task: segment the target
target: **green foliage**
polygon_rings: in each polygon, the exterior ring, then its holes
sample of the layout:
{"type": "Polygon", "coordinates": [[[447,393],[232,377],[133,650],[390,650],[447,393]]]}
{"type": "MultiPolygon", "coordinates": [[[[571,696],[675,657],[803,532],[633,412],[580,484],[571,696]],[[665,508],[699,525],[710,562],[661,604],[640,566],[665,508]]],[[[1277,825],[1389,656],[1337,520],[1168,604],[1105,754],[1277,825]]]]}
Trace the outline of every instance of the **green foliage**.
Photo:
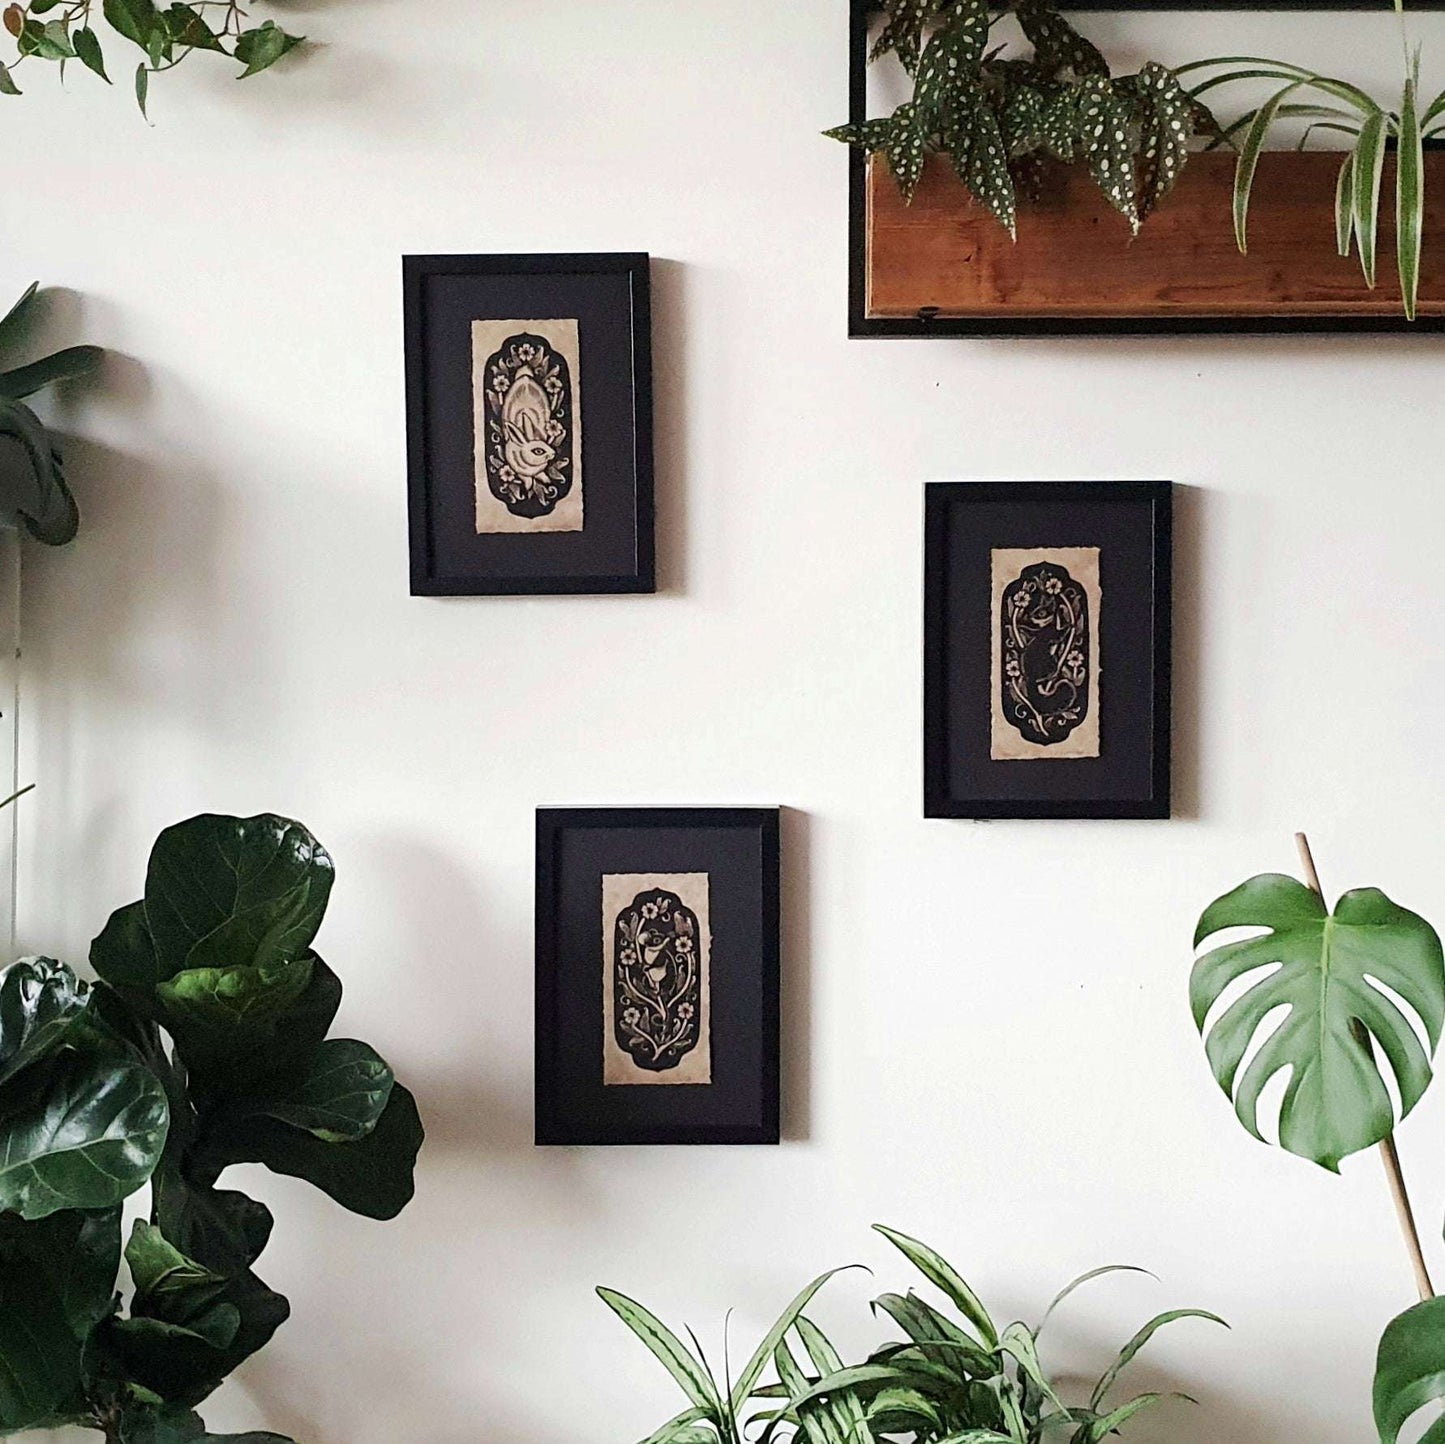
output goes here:
{"type": "Polygon", "coordinates": [[[598,1293],[655,1355],[680,1386],[690,1406],[658,1429],[643,1444],[769,1444],[786,1434],[801,1444],[881,1444],[885,1437],[907,1436],[915,1444],[1036,1444],[1064,1429],[1071,1444],[1096,1444],[1164,1397],[1148,1392],[1115,1406],[1108,1399],[1118,1375],[1161,1327],[1187,1317],[1224,1322],[1200,1310],[1179,1310],[1159,1315],[1139,1330],[1100,1378],[1086,1405],[1065,1405],[1039,1359],[1037,1338],[1054,1310],[1076,1287],[1116,1268],[1096,1269],[1063,1289],[1036,1328],[1013,1322],[1000,1330],[976,1294],[952,1266],[928,1246],[895,1231],[877,1226],[957,1311],[958,1320],[916,1295],[883,1294],[873,1305],[902,1329],[906,1340],[884,1344],[860,1364],[848,1365],[804,1312],[829,1274],[816,1280],[798,1296],[771,1329],[733,1385],[718,1382],[694,1337],[692,1350],[640,1304],[604,1288],[598,1293]],[[761,1382],[770,1362],[775,1381],[761,1382]]]}
{"type": "Polygon", "coordinates": [[[1365,284],[1374,289],[1377,279],[1376,246],[1382,191],[1383,163],[1388,142],[1397,150],[1394,203],[1397,225],[1396,263],[1405,315],[1413,321],[1417,313],[1424,204],[1423,142],[1445,133],[1445,91],[1423,106],[1419,95],[1420,49],[1407,50],[1399,108],[1388,108],[1357,85],[1301,67],[1261,57],[1229,56],[1196,62],[1179,68],[1179,74],[1204,73],[1189,95],[1195,100],[1220,87],[1270,80],[1279,86],[1264,102],[1247,110],[1221,131],[1222,138],[1239,144],[1233,197],[1236,237],[1241,252],[1248,249],[1248,210],[1260,153],[1279,125],[1307,122],[1300,144],[1301,149],[1316,131],[1345,137],[1349,144],[1340,172],[1335,211],[1336,242],[1343,257],[1356,245],[1365,284]]]}
{"type": "MultiPolygon", "coordinates": [[[[50,433],[24,399],[49,385],[86,375],[98,366],[104,354],[97,346],[76,346],[0,373],[0,440],[5,441],[4,464],[0,466],[0,519],[19,519],[37,540],[57,546],[72,540],[78,528],[78,510],[63,473],[62,459],[50,433]]],[[[9,350],[22,335],[33,316],[38,286],[33,283],[0,322],[0,350],[9,350]]]]}
{"type": "MultiPolygon", "coordinates": [[[[1445,1402],[1445,1299],[1437,1298],[1424,1301],[1397,1317],[1387,1328],[1379,1344],[1373,1394],[1375,1420],[1381,1444],[1397,1444],[1402,1428],[1423,1408],[1445,1402]]],[[[1418,1444],[1445,1444],[1445,1419],[1437,1419],[1418,1438],[1418,1444]]]]}
{"type": "Polygon", "coordinates": [[[905,197],[912,200],[928,153],[947,154],[968,191],[1013,235],[1019,196],[1039,160],[1085,163],[1111,205],[1137,229],[1174,185],[1186,161],[1188,142],[1196,127],[1214,129],[1210,112],[1187,96],[1172,71],[1152,61],[1135,74],[1113,77],[1101,54],[1058,13],[1051,0],[1015,0],[1000,13],[1014,13],[1034,51],[1029,59],[1007,57],[1004,46],[989,47],[989,33],[998,18],[985,0],[885,0],[886,20],[869,59],[895,56],[913,80],[913,95],[890,116],[830,130],[828,136],[885,156],[905,197]]]}
{"type": "MultiPolygon", "coordinates": [[[[1195,947],[1226,928],[1250,928],[1253,936],[1216,947],[1196,960],[1191,979],[1191,1009],[1202,1032],[1210,1013],[1229,988],[1245,984],[1207,1030],[1206,1049],[1212,1070],[1248,1131],[1259,1138],[1257,1107],[1261,1090],[1280,1070],[1290,1070],[1279,1119],[1280,1145],[1337,1172],[1340,1159],[1391,1135],[1397,1119],[1376,1055],[1376,1047],[1387,1060],[1401,1099],[1400,1117],[1408,1114],[1432,1082],[1430,1056],[1394,999],[1400,998],[1416,1016],[1434,1053],[1445,1021],[1445,970],[1440,939],[1429,923],[1372,888],[1347,891],[1331,913],[1318,893],[1285,875],[1267,874],[1250,879],[1206,908],[1196,929],[1195,947]],[[1237,1071],[1251,1046],[1257,1051],[1240,1078],[1237,1071]],[[1271,1016],[1279,1019],[1264,1037],[1259,1036],[1271,1016]]],[[[1445,1400],[1445,1300],[1431,1298],[1391,1322],[1379,1344],[1373,1408],[1381,1444],[1397,1444],[1402,1429],[1423,1407],[1445,1400]]],[[[1369,194],[1378,157],[1373,143],[1348,157],[1340,180],[1341,210],[1350,209],[1357,188],[1369,194]]],[[[1445,1421],[1437,1420],[1418,1437],[1421,1444],[1445,1444],[1445,1421]]]]}
{"type": "MultiPolygon", "coordinates": [[[[377,1053],[362,1042],[325,1037],[341,1001],[340,983],[312,949],[334,874],[330,858],[305,829],[282,818],[201,816],[163,832],[152,851],[144,898],[115,912],[91,950],[99,982],[88,987],[61,963],[25,960],[0,973],[0,1435],[68,1422],[102,1430],[118,1444],[184,1444],[213,1439],[193,1409],[276,1332],[290,1306],[252,1271],[271,1234],[272,1217],[263,1204],[217,1185],[231,1163],[255,1160],[312,1183],[351,1210],[380,1219],[394,1216],[412,1196],[414,1162],[424,1134],[414,1101],[377,1053]],[[150,1183],[150,1206],[124,1249],[134,1290],[123,1311],[117,1293],[121,1202],[150,1183]]],[[[286,1444],[273,1434],[247,1434],[233,1444],[286,1444]]]]}
{"type": "Polygon", "coordinates": [[[1238,1118],[1255,1137],[1262,1137],[1256,1111],[1262,1090],[1280,1070],[1291,1070],[1278,1121],[1281,1146],[1336,1172],[1341,1158],[1377,1143],[1394,1129],[1393,1103],[1369,1042],[1362,1043],[1360,1029],[1381,1048],[1399,1088],[1402,1116],[1416,1104],[1431,1080],[1430,1062],[1409,1021],[1371,978],[1385,984],[1419,1015],[1434,1049],[1445,1021],[1445,973],[1439,937],[1423,918],[1396,905],[1375,888],[1345,893],[1331,915],[1317,893],[1288,875],[1268,874],[1253,878],[1209,906],[1198,923],[1196,945],[1225,928],[1265,929],[1263,934],[1215,948],[1197,959],[1190,982],[1191,1008],[1202,1031],[1210,1011],[1231,984],[1253,977],[1252,985],[1226,1009],[1207,1032],[1206,1051],[1217,1081],[1234,1102],[1238,1118]],[[1287,1009],[1240,1075],[1242,1061],[1268,1018],[1279,1008],[1287,1009]]]}
{"type": "Polygon", "coordinates": [[[239,0],[179,0],[162,8],[149,0],[16,0],[3,10],[4,26],[16,40],[16,58],[0,66],[0,94],[20,95],[13,73],[29,57],[57,62],[63,68],[67,61],[76,60],[109,84],[105,46],[124,41],[141,53],[133,83],[141,114],[146,113],[150,76],[174,68],[196,51],[207,51],[230,57],[241,66],[239,77],[243,79],[267,69],[305,39],[291,34],[269,19],[252,26],[239,0]],[[98,17],[113,33],[104,43],[94,25],[98,17]]]}

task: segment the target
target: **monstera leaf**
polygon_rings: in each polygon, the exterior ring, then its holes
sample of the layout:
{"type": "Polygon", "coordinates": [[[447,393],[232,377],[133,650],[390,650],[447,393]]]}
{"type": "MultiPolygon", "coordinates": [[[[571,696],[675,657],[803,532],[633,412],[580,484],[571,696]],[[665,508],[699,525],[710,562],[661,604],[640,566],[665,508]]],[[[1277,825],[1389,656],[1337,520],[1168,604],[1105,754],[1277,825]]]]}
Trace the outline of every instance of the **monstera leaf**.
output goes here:
{"type": "Polygon", "coordinates": [[[0,1213],[10,1211],[32,1221],[61,1210],[107,1208],[121,1202],[147,1182],[161,1155],[168,1127],[168,1107],[162,1083],[147,1068],[107,1053],[63,1055],[26,1070],[0,1096],[0,1213]]]}
{"type": "Polygon", "coordinates": [[[24,959],[0,972],[0,1088],[28,1065],[49,1056],[74,1033],[78,1022],[86,1015],[90,992],[69,968],[48,958],[24,959]]]}
{"type": "Polygon", "coordinates": [[[1402,1116],[1412,1109],[1432,1079],[1429,1059],[1409,1021],[1377,982],[1405,1001],[1423,1023],[1433,1052],[1445,1017],[1445,972],[1439,937],[1423,918],[1396,905],[1375,888],[1346,892],[1330,915],[1319,895],[1291,877],[1271,874],[1254,878],[1210,905],[1198,922],[1196,946],[1226,927],[1264,929],[1263,935],[1220,946],[1198,958],[1190,981],[1191,1004],[1196,1024],[1204,1032],[1207,1015],[1232,983],[1260,975],[1207,1029],[1206,1050],[1212,1070],[1248,1131],[1262,1138],[1256,1111],[1262,1090],[1280,1070],[1291,1071],[1279,1115],[1279,1142],[1288,1150],[1337,1172],[1340,1159],[1384,1139],[1395,1126],[1393,1105],[1369,1040],[1385,1055],[1400,1092],[1402,1116]],[[1272,1012],[1288,1010],[1240,1075],[1241,1062],[1272,1012]]]}
{"type": "MultiPolygon", "coordinates": [[[[1445,1401],[1445,1298],[1433,1298],[1417,1305],[1395,1319],[1386,1329],[1379,1346],[1373,1396],[1375,1420],[1381,1444],[1396,1444],[1403,1428],[1422,1408],[1445,1401]]],[[[1445,1444],[1445,1419],[1437,1419],[1419,1436],[1416,1444],[1445,1444]]]]}

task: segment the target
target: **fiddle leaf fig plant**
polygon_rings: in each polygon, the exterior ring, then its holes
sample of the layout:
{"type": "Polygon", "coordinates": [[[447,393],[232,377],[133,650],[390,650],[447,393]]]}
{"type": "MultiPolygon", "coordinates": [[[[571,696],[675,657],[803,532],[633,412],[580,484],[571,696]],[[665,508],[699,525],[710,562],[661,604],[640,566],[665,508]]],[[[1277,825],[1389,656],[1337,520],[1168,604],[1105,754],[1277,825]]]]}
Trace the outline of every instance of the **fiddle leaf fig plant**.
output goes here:
{"type": "MultiPolygon", "coordinates": [[[[0,373],[0,520],[19,521],[36,540],[52,545],[63,545],[75,536],[79,520],[78,509],[64,476],[62,458],[49,431],[25,401],[47,386],[90,374],[101,362],[104,354],[100,347],[76,345],[0,373]]],[[[31,285],[0,322],[0,352],[10,352],[32,319],[38,284],[31,285]]]]}
{"type": "Polygon", "coordinates": [[[889,116],[837,127],[826,135],[885,157],[904,196],[911,201],[929,153],[947,154],[968,191],[1012,235],[1016,233],[1018,198],[1033,185],[1039,161],[1085,164],[1107,200],[1137,230],[1175,183],[1186,162],[1190,138],[1197,129],[1217,129],[1206,106],[1187,95],[1172,70],[1152,60],[1134,74],[1114,77],[1102,54],[1064,19],[1051,0],[1014,0],[998,8],[983,0],[882,0],[886,19],[869,59],[895,56],[914,83],[912,95],[889,116]],[[1021,58],[990,42],[993,27],[1004,15],[1013,14],[1033,50],[1021,58]]]}
{"type": "MultiPolygon", "coordinates": [[[[1196,929],[1195,948],[1226,929],[1250,928],[1252,936],[1224,943],[1196,958],[1191,978],[1190,1003],[1212,1070],[1248,1132],[1264,1140],[1257,1111],[1262,1090],[1282,1070],[1290,1073],[1277,1118],[1280,1146],[1337,1173],[1342,1159],[1378,1143],[1397,1201],[1422,1301],[1389,1323],[1378,1346],[1373,1404],[1380,1444],[1397,1444],[1404,1426],[1429,1404],[1445,1400],[1445,1302],[1435,1298],[1393,1138],[1394,1126],[1412,1111],[1432,1081],[1431,1061],[1445,1021],[1445,962],[1439,937],[1429,923],[1373,888],[1350,890],[1329,910],[1323,898],[1306,840],[1297,838],[1310,885],[1279,873],[1251,878],[1207,907],[1196,929]],[[1401,1100],[1397,1115],[1378,1057],[1383,1055],[1401,1100]],[[1252,1047],[1254,1057],[1240,1076],[1241,1062],[1252,1047]]],[[[1445,1421],[1436,1420],[1418,1438],[1421,1444],[1445,1444],[1445,1421]]]]}
{"type": "Polygon", "coordinates": [[[228,1438],[235,1444],[287,1444],[275,1434],[211,1435],[195,1410],[240,1363],[267,1343],[291,1308],[253,1272],[274,1222],[265,1204],[219,1184],[231,1164],[253,1161],[311,1182],[354,1213],[389,1220],[409,1202],[423,1130],[414,1100],[378,1053],[360,1041],[327,1037],[341,1000],[341,983],[312,947],[332,887],[332,859],[304,827],[285,818],[202,815],[164,831],[152,850],[143,898],[115,912],[91,948],[94,985],[53,959],[24,959],[0,973],[0,1435],[70,1424],[100,1430],[111,1444],[183,1444],[228,1438]],[[148,1185],[148,1206],[122,1247],[122,1204],[148,1185]],[[123,1307],[116,1280],[123,1253],[132,1287],[123,1307]]]}
{"type": "Polygon", "coordinates": [[[1015,1322],[1000,1328],[964,1278],[930,1246],[881,1225],[874,1225],[952,1305],[947,1313],[914,1293],[881,1295],[872,1307],[896,1323],[906,1338],[881,1345],[861,1364],[845,1365],[835,1348],[804,1311],[829,1275],[821,1276],[801,1292],[769,1332],[733,1385],[718,1384],[694,1336],[692,1351],[642,1306],[608,1289],[598,1292],[672,1374],[691,1404],[650,1436],[643,1444],[769,1444],[786,1437],[804,1444],[884,1444],[887,1439],[906,1436],[916,1444],[1042,1444],[1046,1438],[1063,1438],[1070,1444],[1098,1444],[1165,1397],[1153,1391],[1116,1404],[1109,1399],[1119,1375],[1162,1327],[1188,1317],[1223,1324],[1215,1315],[1192,1308],[1157,1315],[1139,1330],[1100,1377],[1085,1404],[1067,1404],[1039,1358],[1038,1337],[1058,1306],[1078,1287],[1107,1273],[1129,1271],[1118,1266],[1092,1270],[1060,1291],[1037,1327],[1015,1322]],[[774,1381],[762,1382],[770,1363],[774,1381]]]}
{"type": "Polygon", "coordinates": [[[267,69],[305,39],[288,33],[271,18],[253,25],[239,0],[193,0],[160,8],[151,0],[11,0],[0,14],[6,29],[16,41],[16,56],[7,64],[0,63],[0,94],[20,95],[13,73],[30,58],[55,62],[63,69],[67,62],[77,62],[109,84],[106,47],[124,41],[142,54],[134,74],[134,92],[142,113],[146,113],[150,76],[170,70],[200,50],[227,56],[240,66],[241,80],[267,69]]]}

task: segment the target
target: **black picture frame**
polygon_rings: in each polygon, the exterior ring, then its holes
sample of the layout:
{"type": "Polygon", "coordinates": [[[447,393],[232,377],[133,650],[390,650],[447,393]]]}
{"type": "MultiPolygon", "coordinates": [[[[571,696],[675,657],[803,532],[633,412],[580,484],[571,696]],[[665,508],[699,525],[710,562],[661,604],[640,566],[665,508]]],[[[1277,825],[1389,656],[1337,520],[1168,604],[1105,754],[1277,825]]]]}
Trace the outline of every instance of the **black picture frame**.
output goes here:
{"type": "Polygon", "coordinates": [[[403,258],[411,594],[417,596],[470,596],[653,593],[655,589],[650,257],[644,253],[524,255],[410,255],[403,258]],[[582,487],[586,505],[580,530],[483,532],[477,520],[477,466],[474,437],[471,322],[525,317],[577,319],[582,487]]]}
{"type": "Polygon", "coordinates": [[[780,1140],[780,809],[747,807],[539,808],[536,817],[535,1141],[538,1145],[777,1144],[780,1140]],[[707,874],[708,1077],[706,1081],[658,1086],[604,1082],[604,1053],[610,1049],[604,995],[617,969],[609,964],[606,940],[612,920],[603,918],[610,876],[627,892],[637,877],[707,874]]]}
{"type": "MultiPolygon", "coordinates": [[[[1424,334],[1445,331],[1445,315],[1419,314],[1413,322],[1400,314],[1353,315],[1089,317],[1044,316],[949,317],[922,311],[917,317],[869,317],[867,310],[867,158],[857,146],[848,148],[848,335],[850,339],[1007,338],[1083,336],[1345,334],[1353,333],[1424,334]]],[[[1334,4],[1309,0],[1274,0],[1273,5],[1249,0],[1224,0],[1214,5],[1175,0],[1082,0],[1069,9],[1142,11],[1279,9],[1286,10],[1348,10],[1385,9],[1377,0],[1334,0],[1334,4]]],[[[870,22],[878,10],[872,0],[849,0],[849,123],[860,124],[868,118],[868,59],[870,22]]],[[[1422,8],[1441,8],[1445,0],[1423,0],[1422,8]]]]}
{"type": "Polygon", "coordinates": [[[1172,483],[1165,481],[931,483],[925,487],[924,708],[924,814],[933,818],[1010,819],[1163,819],[1171,814],[1171,633],[1172,483]],[[995,548],[1096,548],[1099,577],[1097,692],[1099,743],[1096,757],[1000,759],[992,755],[995,598],[991,570],[995,548]]]}

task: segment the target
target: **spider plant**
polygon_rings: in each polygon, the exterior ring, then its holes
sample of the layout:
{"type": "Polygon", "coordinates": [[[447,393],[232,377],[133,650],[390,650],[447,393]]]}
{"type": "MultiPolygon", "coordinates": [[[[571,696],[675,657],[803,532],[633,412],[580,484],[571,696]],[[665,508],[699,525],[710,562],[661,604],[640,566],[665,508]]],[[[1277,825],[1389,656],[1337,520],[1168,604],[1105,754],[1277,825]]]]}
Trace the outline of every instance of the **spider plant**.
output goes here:
{"type": "Polygon", "coordinates": [[[1399,107],[1391,110],[1353,83],[1280,61],[1248,56],[1219,57],[1178,67],[1176,74],[1213,71],[1189,92],[1196,101],[1213,90],[1243,81],[1274,81],[1280,84],[1267,99],[1225,127],[1225,138],[1237,145],[1238,155],[1233,193],[1234,232],[1241,252],[1248,252],[1248,211],[1260,153],[1280,123],[1308,122],[1298,144],[1302,150],[1315,130],[1342,135],[1351,141],[1338,171],[1335,204],[1336,241],[1342,257],[1356,249],[1366,284],[1373,289],[1377,279],[1377,245],[1385,155],[1392,142],[1398,152],[1394,198],[1397,234],[1396,259],[1405,315],[1413,321],[1417,312],[1425,189],[1423,143],[1445,131],[1445,91],[1426,102],[1420,95],[1420,46],[1411,47],[1404,31],[1403,0],[1393,0],[1401,21],[1405,74],[1399,107]]]}
{"type": "Polygon", "coordinates": [[[839,1444],[850,1436],[911,1435],[915,1444],[1038,1444],[1062,1428],[1071,1444],[1097,1444],[1167,1396],[1149,1391],[1114,1406],[1108,1401],[1118,1377],[1161,1327],[1191,1317],[1224,1324],[1216,1315],[1195,1309],[1173,1310],[1154,1317],[1138,1331],[1099,1378],[1084,1405],[1065,1404],[1041,1364],[1037,1341],[1056,1308],[1081,1285],[1114,1271],[1143,1272],[1120,1265],[1096,1269],[1071,1282],[1055,1298],[1036,1327],[1015,1321],[1000,1330],[978,1297],[953,1266],[925,1244],[880,1225],[874,1225],[955,1308],[957,1321],[915,1294],[885,1294],[874,1302],[874,1312],[888,1315],[903,1331],[908,1341],[885,1344],[859,1366],[821,1367],[817,1376],[801,1377],[779,1358],[779,1375],[793,1395],[762,1437],[765,1444],[779,1422],[797,1422],[812,1444],[839,1444]],[[809,1431],[810,1412],[825,1404],[835,1411],[833,1437],[827,1428],[809,1431]]]}

